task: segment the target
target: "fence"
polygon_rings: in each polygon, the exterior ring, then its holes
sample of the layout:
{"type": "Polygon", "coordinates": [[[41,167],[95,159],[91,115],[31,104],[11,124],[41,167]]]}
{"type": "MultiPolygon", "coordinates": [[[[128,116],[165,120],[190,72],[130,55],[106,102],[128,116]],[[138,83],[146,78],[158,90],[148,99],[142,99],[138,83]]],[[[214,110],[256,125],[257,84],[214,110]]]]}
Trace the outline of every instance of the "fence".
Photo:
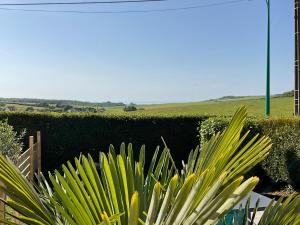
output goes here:
{"type": "MultiPolygon", "coordinates": [[[[38,131],[36,137],[36,141],[35,143],[34,136],[30,136],[29,139],[29,148],[21,154],[18,158],[17,166],[21,172],[28,180],[33,181],[34,179],[34,175],[35,173],[39,173],[41,170],[41,133],[42,132],[38,131]]],[[[6,214],[6,209],[5,204],[1,202],[0,205],[0,216],[1,218],[5,218],[6,214]]],[[[6,198],[5,194],[0,191],[0,198],[6,199],[4,198],[6,198]]],[[[18,223],[18,220],[13,222],[18,223]]],[[[0,225],[5,225],[2,223],[0,223],[0,225]]]]}
{"type": "Polygon", "coordinates": [[[37,133],[37,139],[35,144],[34,141],[34,136],[30,136],[29,139],[29,148],[19,156],[18,161],[18,166],[23,175],[28,179],[32,181],[33,181],[34,177],[34,175],[37,171],[39,173],[41,169],[41,135],[39,131],[37,133]]]}

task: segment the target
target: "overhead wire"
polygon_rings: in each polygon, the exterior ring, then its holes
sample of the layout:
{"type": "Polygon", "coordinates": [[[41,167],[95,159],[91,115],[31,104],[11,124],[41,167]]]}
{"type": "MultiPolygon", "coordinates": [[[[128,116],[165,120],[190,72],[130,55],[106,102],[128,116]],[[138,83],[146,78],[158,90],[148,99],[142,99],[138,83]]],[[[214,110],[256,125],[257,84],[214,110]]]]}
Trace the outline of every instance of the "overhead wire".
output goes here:
{"type": "Polygon", "coordinates": [[[159,2],[170,1],[168,0],[117,0],[113,1],[111,0],[107,0],[105,1],[86,1],[68,2],[32,2],[14,3],[0,3],[0,6],[39,6],[58,5],[82,5],[101,4],[114,4],[133,3],[138,3],[155,2],[159,2]]]}
{"type": "Polygon", "coordinates": [[[165,8],[160,9],[132,10],[109,11],[92,11],[72,10],[57,10],[37,9],[13,8],[1,7],[0,6],[0,10],[13,11],[34,12],[56,13],[63,13],[84,14],[119,14],[140,13],[144,13],[163,12],[182,11],[195,9],[206,8],[221,6],[226,5],[235,4],[245,2],[249,2],[249,0],[228,0],[230,1],[225,1],[213,3],[205,4],[190,6],[183,7],[165,8]]]}

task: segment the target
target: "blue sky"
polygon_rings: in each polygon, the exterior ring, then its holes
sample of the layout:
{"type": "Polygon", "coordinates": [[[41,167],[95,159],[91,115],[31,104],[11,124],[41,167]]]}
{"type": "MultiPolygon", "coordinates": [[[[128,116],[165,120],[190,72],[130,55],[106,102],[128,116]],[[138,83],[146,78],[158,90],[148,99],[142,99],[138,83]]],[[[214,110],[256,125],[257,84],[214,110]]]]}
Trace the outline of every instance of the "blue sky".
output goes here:
{"type": "MultiPolygon", "coordinates": [[[[266,7],[265,0],[254,0],[214,7],[201,8],[190,10],[159,13],[108,14],[77,14],[8,11],[0,10],[0,97],[19,97],[86,100],[91,101],[115,101],[147,103],[197,101],[229,95],[263,95],[265,91],[266,33],[266,7]]],[[[279,93],[293,89],[293,65],[294,49],[293,28],[293,0],[272,0],[272,42],[271,93],[279,93]]],[[[94,10],[98,11],[113,10],[133,10],[156,9],[202,5],[226,1],[227,0],[170,0],[162,3],[129,4],[118,6],[72,6],[66,7],[48,6],[48,10],[94,10]]],[[[21,1],[1,0],[1,2],[19,2],[21,1]]],[[[31,5],[30,9],[42,9],[31,5]]]]}

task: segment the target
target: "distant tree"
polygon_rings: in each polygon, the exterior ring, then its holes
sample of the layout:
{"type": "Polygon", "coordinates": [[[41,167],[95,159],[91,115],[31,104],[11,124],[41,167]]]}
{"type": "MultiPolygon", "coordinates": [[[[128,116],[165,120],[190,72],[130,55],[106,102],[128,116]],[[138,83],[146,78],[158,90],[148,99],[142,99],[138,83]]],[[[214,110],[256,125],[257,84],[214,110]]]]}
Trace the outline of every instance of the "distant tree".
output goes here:
{"type": "Polygon", "coordinates": [[[96,109],[92,107],[88,107],[87,110],[89,112],[96,113],[98,111],[96,109]]]}
{"type": "Polygon", "coordinates": [[[73,110],[73,106],[69,105],[65,105],[63,109],[66,113],[67,112],[71,110],[72,108],[73,110]]]}
{"type": "Polygon", "coordinates": [[[137,111],[137,110],[136,106],[132,105],[127,105],[129,106],[125,106],[123,110],[126,112],[137,111]]]}
{"type": "Polygon", "coordinates": [[[0,107],[5,107],[7,105],[4,103],[0,103],[0,107]]]}
{"type": "Polygon", "coordinates": [[[10,111],[16,111],[16,107],[14,106],[9,106],[6,108],[10,111]]]}
{"type": "Polygon", "coordinates": [[[48,108],[49,106],[50,105],[46,102],[40,102],[42,103],[38,103],[37,106],[40,107],[48,108]]]}
{"type": "Polygon", "coordinates": [[[33,112],[34,110],[34,108],[32,107],[28,107],[24,110],[27,112],[33,112]]]}
{"type": "Polygon", "coordinates": [[[294,91],[292,90],[293,91],[288,91],[283,93],[281,96],[284,97],[293,97],[294,95],[294,91]]]}
{"type": "Polygon", "coordinates": [[[49,105],[48,109],[51,111],[55,109],[56,107],[53,105],[49,105]]]}
{"type": "Polygon", "coordinates": [[[57,103],[56,106],[58,108],[64,108],[62,107],[66,106],[61,103],[57,103]]]}
{"type": "Polygon", "coordinates": [[[77,112],[83,112],[83,109],[79,107],[74,107],[73,106],[72,111],[77,112]]]}
{"type": "Polygon", "coordinates": [[[56,108],[50,111],[54,112],[63,112],[63,109],[59,108],[56,108]]]}

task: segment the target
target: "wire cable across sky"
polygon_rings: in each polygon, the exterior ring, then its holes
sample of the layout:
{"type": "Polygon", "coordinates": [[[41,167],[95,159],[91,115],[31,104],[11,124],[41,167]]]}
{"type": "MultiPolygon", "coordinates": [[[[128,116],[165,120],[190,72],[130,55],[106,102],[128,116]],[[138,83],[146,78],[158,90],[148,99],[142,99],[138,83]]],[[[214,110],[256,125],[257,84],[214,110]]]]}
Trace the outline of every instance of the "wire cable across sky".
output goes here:
{"type": "Polygon", "coordinates": [[[138,3],[155,2],[159,2],[170,1],[168,0],[117,0],[113,1],[90,1],[82,2],[84,1],[76,2],[40,2],[32,3],[26,2],[28,3],[0,3],[0,6],[39,6],[58,5],[83,5],[102,4],[115,4],[134,3],[138,3]]]}
{"type": "Polygon", "coordinates": [[[11,11],[35,12],[54,13],[58,13],[89,14],[119,14],[140,13],[146,13],[161,12],[165,12],[180,11],[196,9],[205,8],[215,7],[227,5],[240,3],[245,2],[249,2],[249,0],[230,0],[228,1],[224,1],[213,3],[190,6],[182,7],[167,8],[155,9],[135,10],[130,10],[110,11],[92,11],[72,10],[57,10],[37,9],[16,8],[14,8],[0,7],[0,10],[11,11]]]}

